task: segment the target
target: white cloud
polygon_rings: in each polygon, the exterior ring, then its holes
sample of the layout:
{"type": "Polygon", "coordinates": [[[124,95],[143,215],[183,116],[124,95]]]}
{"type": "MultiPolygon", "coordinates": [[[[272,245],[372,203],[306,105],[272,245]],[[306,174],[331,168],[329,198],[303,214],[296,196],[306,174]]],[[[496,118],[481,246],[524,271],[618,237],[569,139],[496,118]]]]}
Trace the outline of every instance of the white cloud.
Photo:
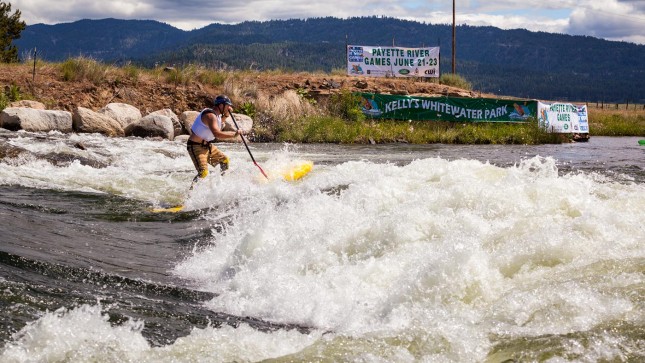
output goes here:
{"type": "Polygon", "coordinates": [[[629,40],[643,43],[642,40],[645,36],[643,29],[645,29],[645,2],[627,1],[619,1],[611,0],[599,4],[577,9],[572,12],[566,31],[571,34],[588,35],[610,39],[619,40],[629,40]]]}

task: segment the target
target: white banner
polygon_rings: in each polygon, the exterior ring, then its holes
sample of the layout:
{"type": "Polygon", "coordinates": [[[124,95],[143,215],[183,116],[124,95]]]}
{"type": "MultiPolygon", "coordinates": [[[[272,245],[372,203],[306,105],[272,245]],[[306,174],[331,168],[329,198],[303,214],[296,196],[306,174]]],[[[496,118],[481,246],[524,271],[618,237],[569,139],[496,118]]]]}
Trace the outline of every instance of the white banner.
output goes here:
{"type": "Polygon", "coordinates": [[[562,103],[559,102],[549,103],[538,101],[538,124],[549,133],[589,133],[587,106],[582,104],[562,103]]]}
{"type": "Polygon", "coordinates": [[[440,52],[439,47],[423,48],[380,47],[353,45],[347,45],[347,74],[354,76],[389,77],[439,77],[439,56],[440,52]]]}

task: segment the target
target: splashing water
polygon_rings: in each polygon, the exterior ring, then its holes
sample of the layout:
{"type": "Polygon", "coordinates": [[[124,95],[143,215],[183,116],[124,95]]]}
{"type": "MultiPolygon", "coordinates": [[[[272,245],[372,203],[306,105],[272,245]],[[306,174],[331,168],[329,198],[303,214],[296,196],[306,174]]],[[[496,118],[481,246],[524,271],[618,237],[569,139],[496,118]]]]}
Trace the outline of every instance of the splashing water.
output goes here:
{"type": "Polygon", "coordinates": [[[316,159],[315,170],[300,182],[264,181],[238,144],[226,150],[235,164],[224,178],[214,172],[186,195],[194,172],[182,144],[85,136],[57,141],[50,135],[47,143],[35,144],[26,137],[10,139],[11,144],[29,149],[30,154],[2,162],[1,184],[114,194],[155,204],[183,201],[189,210],[202,210],[199,223],[209,230],[210,240],[176,263],[171,273],[187,281],[193,288],[215,294],[203,304],[212,311],[310,328],[308,334],[293,330],[259,331],[246,325],[197,328],[167,346],[153,347],[141,336],[142,322],[132,320],[120,325],[110,324],[104,314],[108,307],[87,305],[46,314],[20,331],[1,351],[2,361],[48,360],[111,361],[315,361],[502,361],[506,359],[542,360],[546,357],[578,361],[642,359],[645,355],[641,341],[645,327],[643,301],[645,265],[645,184],[595,170],[562,170],[556,157],[529,156],[501,166],[474,158],[450,158],[434,154],[391,155],[392,162],[349,151],[343,160],[331,161],[314,148],[305,151],[287,149],[255,152],[264,169],[275,170],[297,159],[316,159]],[[56,164],[38,155],[69,152],[91,161],[56,164]],[[89,145],[84,152],[68,149],[70,141],[89,145]]]}

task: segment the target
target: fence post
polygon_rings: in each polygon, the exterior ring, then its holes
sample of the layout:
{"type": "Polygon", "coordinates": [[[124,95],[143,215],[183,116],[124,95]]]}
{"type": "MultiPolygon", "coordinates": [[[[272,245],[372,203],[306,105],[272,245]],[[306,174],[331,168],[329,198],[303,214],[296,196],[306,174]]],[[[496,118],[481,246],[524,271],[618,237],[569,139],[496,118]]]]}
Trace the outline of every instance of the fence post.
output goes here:
{"type": "Polygon", "coordinates": [[[32,78],[32,82],[35,82],[36,65],[37,57],[37,48],[34,48],[34,58],[33,69],[32,78]]]}

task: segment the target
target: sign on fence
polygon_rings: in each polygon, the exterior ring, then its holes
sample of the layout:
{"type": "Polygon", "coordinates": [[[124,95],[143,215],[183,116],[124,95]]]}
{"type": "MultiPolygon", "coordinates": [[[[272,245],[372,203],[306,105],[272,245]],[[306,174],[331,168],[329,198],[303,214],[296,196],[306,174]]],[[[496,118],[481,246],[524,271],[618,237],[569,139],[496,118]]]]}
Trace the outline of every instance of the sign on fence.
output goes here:
{"type": "Polygon", "coordinates": [[[382,119],[423,120],[470,122],[526,122],[531,118],[535,119],[537,115],[537,101],[519,100],[510,100],[479,98],[435,97],[417,97],[363,93],[356,93],[360,96],[362,112],[368,117],[382,119]]]}
{"type": "Polygon", "coordinates": [[[538,125],[550,133],[589,133],[587,106],[583,104],[577,104],[556,102],[550,103],[538,101],[538,125]]]}
{"type": "Polygon", "coordinates": [[[439,77],[439,47],[421,48],[385,47],[380,47],[356,45],[347,45],[347,75],[358,76],[385,77],[439,77]]]}

